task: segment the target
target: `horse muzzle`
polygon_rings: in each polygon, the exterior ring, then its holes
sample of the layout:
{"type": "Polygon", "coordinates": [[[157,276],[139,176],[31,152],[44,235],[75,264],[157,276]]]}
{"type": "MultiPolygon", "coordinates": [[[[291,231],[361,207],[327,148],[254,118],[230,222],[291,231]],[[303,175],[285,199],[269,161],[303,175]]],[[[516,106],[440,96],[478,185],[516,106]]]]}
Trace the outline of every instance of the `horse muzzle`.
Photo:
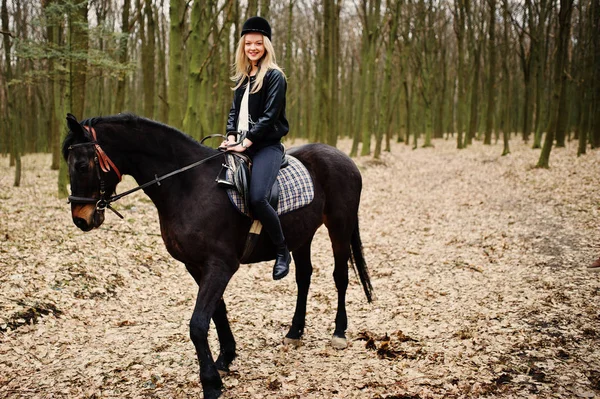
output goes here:
{"type": "Polygon", "coordinates": [[[97,209],[95,205],[75,205],[75,203],[72,207],[72,218],[75,225],[83,231],[86,232],[98,227],[104,222],[104,210],[97,209]]]}

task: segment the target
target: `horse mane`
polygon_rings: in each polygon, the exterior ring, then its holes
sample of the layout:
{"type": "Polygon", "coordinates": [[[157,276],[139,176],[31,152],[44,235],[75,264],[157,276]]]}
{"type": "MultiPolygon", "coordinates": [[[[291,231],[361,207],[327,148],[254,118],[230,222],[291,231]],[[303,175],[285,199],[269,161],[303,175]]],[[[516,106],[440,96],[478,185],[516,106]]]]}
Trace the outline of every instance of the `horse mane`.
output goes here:
{"type": "MultiPolygon", "coordinates": [[[[163,132],[172,137],[177,137],[186,141],[188,145],[200,146],[200,143],[188,135],[173,127],[160,122],[156,121],[130,113],[121,113],[116,115],[102,116],[98,116],[85,119],[79,122],[83,126],[93,127],[99,124],[114,124],[125,125],[128,129],[135,130],[142,130],[142,125],[149,125],[163,132]]],[[[68,147],[74,143],[76,139],[73,132],[69,131],[63,142],[62,149],[62,154],[65,160],[68,158],[68,147]]],[[[92,136],[85,132],[87,139],[92,140],[92,136]]]]}

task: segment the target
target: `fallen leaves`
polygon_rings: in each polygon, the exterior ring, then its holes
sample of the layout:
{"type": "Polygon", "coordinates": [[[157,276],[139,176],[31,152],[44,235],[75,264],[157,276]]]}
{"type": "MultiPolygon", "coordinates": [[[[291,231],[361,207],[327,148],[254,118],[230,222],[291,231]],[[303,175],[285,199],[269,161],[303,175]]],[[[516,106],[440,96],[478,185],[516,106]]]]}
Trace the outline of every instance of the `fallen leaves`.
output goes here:
{"type": "Polygon", "coordinates": [[[6,332],[9,330],[15,330],[20,327],[27,325],[30,325],[38,323],[41,317],[47,315],[52,315],[55,317],[59,317],[63,312],[58,309],[55,304],[49,303],[36,303],[30,306],[18,300],[18,304],[24,307],[24,310],[19,311],[9,316],[6,321],[0,325],[0,332],[6,332]]]}
{"type": "MultiPolygon", "coordinates": [[[[600,280],[585,268],[600,255],[600,183],[600,151],[576,158],[576,147],[553,150],[551,170],[534,169],[538,153],[515,139],[510,156],[500,157],[501,147],[477,144],[459,152],[452,141],[438,140],[433,148],[413,150],[395,142],[380,162],[357,157],[363,180],[360,216],[361,236],[377,300],[368,305],[359,282],[351,272],[347,296],[348,346],[343,352],[330,347],[337,306],[330,241],[324,228],[316,232],[312,250],[313,272],[302,345],[296,348],[282,346],[297,300],[293,275],[277,283],[270,280],[271,263],[242,265],[231,281],[224,296],[239,355],[224,378],[226,399],[267,398],[421,399],[483,397],[593,397],[600,392],[600,311],[600,280]]],[[[155,208],[141,192],[125,198],[116,205],[128,220],[122,221],[110,213],[101,229],[84,234],[73,226],[65,200],[55,199],[56,172],[50,170],[50,155],[24,155],[22,188],[13,188],[7,158],[0,162],[0,397],[192,398],[202,396],[195,350],[189,339],[188,325],[197,292],[193,278],[164,250],[155,208]]],[[[209,336],[214,358],[219,352],[214,328],[209,336]]],[[[126,177],[120,192],[136,184],[126,177]]],[[[347,152],[351,143],[341,140],[339,145],[347,152]]]]}
{"type": "Polygon", "coordinates": [[[362,331],[357,335],[357,340],[362,340],[366,341],[365,346],[366,349],[376,351],[378,358],[383,359],[392,360],[398,358],[411,358],[413,359],[417,356],[414,354],[410,354],[406,351],[402,349],[400,344],[406,342],[416,342],[416,340],[405,335],[402,331],[397,331],[392,334],[392,338],[386,334],[381,336],[377,336],[368,331],[362,331]]]}

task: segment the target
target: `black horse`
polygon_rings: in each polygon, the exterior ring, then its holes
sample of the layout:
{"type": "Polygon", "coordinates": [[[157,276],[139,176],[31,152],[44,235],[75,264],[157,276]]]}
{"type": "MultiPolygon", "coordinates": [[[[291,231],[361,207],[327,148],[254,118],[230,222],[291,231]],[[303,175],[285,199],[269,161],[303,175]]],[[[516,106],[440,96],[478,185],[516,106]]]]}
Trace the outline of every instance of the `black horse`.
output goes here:
{"type": "MultiPolygon", "coordinates": [[[[158,209],[162,236],[168,252],[176,259],[182,262],[198,284],[198,294],[190,325],[190,335],[196,349],[200,368],[200,378],[205,398],[215,398],[221,395],[222,383],[219,370],[226,371],[236,355],[236,345],[228,320],[223,295],[228,283],[239,267],[251,221],[233,208],[224,190],[215,184],[223,159],[219,151],[200,144],[174,128],[133,115],[122,115],[92,118],[80,123],[70,113],[67,117],[69,132],[63,144],[63,155],[68,164],[72,194],[70,198],[72,218],[76,226],[85,232],[98,227],[104,222],[104,210],[116,198],[111,196],[124,173],[131,175],[142,187],[158,209]],[[216,326],[220,347],[218,359],[214,362],[207,340],[211,317],[216,326]],[[182,173],[170,173],[185,168],[182,173]],[[199,166],[186,168],[191,163],[199,166]]],[[[332,342],[335,348],[346,348],[345,331],[347,327],[345,299],[348,282],[348,260],[355,266],[369,303],[372,297],[372,288],[362,252],[358,222],[358,212],[362,182],[360,172],[350,158],[335,148],[322,144],[307,144],[289,152],[304,164],[311,174],[315,188],[315,196],[311,204],[281,217],[283,230],[294,259],[298,294],[295,313],[285,341],[292,344],[301,338],[305,325],[306,302],[312,274],[311,243],[316,230],[324,223],[331,239],[335,262],[333,274],[338,294],[338,305],[332,342]]],[[[274,246],[262,234],[247,264],[272,259],[275,254],[274,246]]]]}

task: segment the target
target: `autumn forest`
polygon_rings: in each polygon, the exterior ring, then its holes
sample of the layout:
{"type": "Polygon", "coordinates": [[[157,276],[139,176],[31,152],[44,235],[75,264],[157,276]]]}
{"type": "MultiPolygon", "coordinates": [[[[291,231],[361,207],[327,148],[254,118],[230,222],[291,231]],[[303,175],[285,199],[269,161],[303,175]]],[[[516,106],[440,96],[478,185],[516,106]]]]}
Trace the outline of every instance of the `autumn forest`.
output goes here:
{"type": "Polygon", "coordinates": [[[52,152],[52,169],[60,169],[60,137],[66,133],[65,116],[68,111],[79,118],[129,112],[170,124],[197,139],[223,131],[232,96],[231,65],[242,22],[251,15],[262,15],[271,21],[277,61],[288,77],[287,111],[292,137],[335,144],[340,137],[352,138],[351,155],[371,155],[377,159],[395,140],[417,148],[431,145],[434,138],[452,139],[458,148],[467,148],[475,139],[487,144],[502,142],[504,155],[510,152],[510,140],[523,140],[533,148],[541,148],[538,166],[549,167],[551,148],[576,139],[579,155],[600,145],[600,0],[467,0],[445,1],[421,0],[340,0],[318,1],[294,0],[42,0],[1,0],[0,116],[0,150],[15,167],[15,185],[19,183],[21,155],[36,152],[52,152]]]}

